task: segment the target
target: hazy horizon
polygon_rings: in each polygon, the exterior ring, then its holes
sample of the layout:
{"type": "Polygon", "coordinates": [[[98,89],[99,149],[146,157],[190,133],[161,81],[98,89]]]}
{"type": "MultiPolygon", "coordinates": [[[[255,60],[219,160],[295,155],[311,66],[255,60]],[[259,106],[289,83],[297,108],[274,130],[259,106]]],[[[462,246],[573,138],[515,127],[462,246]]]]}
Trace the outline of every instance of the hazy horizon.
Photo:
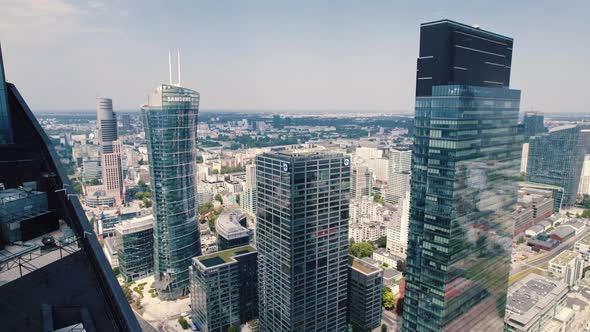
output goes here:
{"type": "Polygon", "coordinates": [[[514,38],[511,88],[522,90],[521,111],[533,109],[548,113],[580,113],[589,111],[590,101],[584,96],[586,88],[583,72],[590,72],[590,48],[578,40],[590,32],[590,21],[586,17],[590,4],[586,1],[573,1],[566,4],[550,1],[496,2],[492,5],[456,1],[408,3],[376,1],[360,6],[358,2],[301,1],[296,3],[276,1],[181,1],[173,4],[156,0],[140,1],[0,0],[0,36],[8,81],[15,83],[33,110],[74,112],[78,110],[93,110],[96,96],[113,97],[115,109],[135,111],[157,85],[168,81],[168,49],[173,51],[173,70],[176,74],[175,50],[181,50],[182,85],[201,92],[201,108],[215,110],[257,111],[288,110],[303,112],[323,110],[340,110],[382,112],[413,112],[420,23],[446,18],[469,24],[479,24],[481,28],[514,38]]]}

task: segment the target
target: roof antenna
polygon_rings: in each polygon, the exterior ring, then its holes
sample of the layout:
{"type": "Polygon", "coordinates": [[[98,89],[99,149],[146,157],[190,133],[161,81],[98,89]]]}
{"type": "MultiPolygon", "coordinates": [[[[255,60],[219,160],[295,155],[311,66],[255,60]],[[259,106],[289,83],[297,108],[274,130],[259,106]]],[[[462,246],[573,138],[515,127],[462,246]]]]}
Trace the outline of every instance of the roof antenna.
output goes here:
{"type": "Polygon", "coordinates": [[[171,58],[171,54],[169,49],[169,82],[171,86],[172,84],[172,75],[171,58]]]}
{"type": "Polygon", "coordinates": [[[179,49],[177,49],[178,65],[178,87],[182,86],[181,85],[181,67],[180,54],[179,49]]]}

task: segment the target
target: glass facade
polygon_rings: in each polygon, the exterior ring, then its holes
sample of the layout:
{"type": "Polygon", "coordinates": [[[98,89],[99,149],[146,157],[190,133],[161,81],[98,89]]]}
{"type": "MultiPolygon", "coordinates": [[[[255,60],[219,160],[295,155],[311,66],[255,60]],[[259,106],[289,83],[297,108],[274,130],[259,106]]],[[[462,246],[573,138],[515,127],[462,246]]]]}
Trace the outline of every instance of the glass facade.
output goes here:
{"type": "Polygon", "coordinates": [[[152,219],[143,217],[145,220],[123,222],[116,226],[116,245],[120,271],[125,281],[131,281],[146,277],[153,274],[154,268],[154,252],[153,223],[152,219]]]}
{"type": "MultiPolygon", "coordinates": [[[[2,57],[0,55],[0,144],[8,144],[13,142],[12,132],[9,113],[8,109],[7,90],[4,73],[4,69],[2,57]]],[[[0,53],[1,55],[1,48],[0,53]]]]}
{"type": "Polygon", "coordinates": [[[542,114],[534,113],[525,113],[523,120],[524,132],[524,138],[527,143],[531,137],[541,134],[545,132],[544,121],[544,117],[542,114]]]}
{"type": "Polygon", "coordinates": [[[201,254],[200,237],[197,224],[196,179],[196,153],[199,94],[193,90],[171,85],[163,85],[149,96],[148,104],[142,110],[150,164],[151,185],[154,205],[154,273],[159,296],[163,299],[174,299],[187,294],[189,283],[188,269],[192,258],[201,254]]]}
{"type": "Polygon", "coordinates": [[[256,157],[257,197],[257,217],[256,238],[259,255],[259,319],[261,332],[302,331],[347,331],[348,273],[348,240],[350,185],[350,158],[341,154],[328,153],[285,151],[261,154],[256,157]]]}
{"type": "Polygon", "coordinates": [[[190,269],[191,291],[191,311],[193,324],[202,332],[225,332],[231,326],[239,327],[240,325],[258,317],[258,298],[257,253],[252,246],[244,246],[194,258],[190,269]]]}
{"type": "Polygon", "coordinates": [[[409,239],[408,248],[406,297],[405,296],[403,331],[502,331],[511,258],[511,247],[518,187],[516,180],[519,170],[523,137],[519,132],[518,121],[520,94],[518,90],[460,85],[432,86],[432,96],[416,97],[415,141],[413,150],[409,239]]]}
{"type": "Polygon", "coordinates": [[[349,256],[350,265],[349,288],[349,320],[353,327],[353,331],[366,332],[370,332],[377,328],[381,325],[382,314],[383,280],[383,270],[375,267],[359,259],[349,256]]]}
{"type": "Polygon", "coordinates": [[[562,202],[562,206],[566,207],[575,204],[584,158],[584,142],[581,133],[581,127],[577,126],[566,126],[562,127],[553,128],[550,132],[530,138],[529,147],[529,151],[526,175],[526,180],[532,182],[562,187],[564,191],[562,202]]]}

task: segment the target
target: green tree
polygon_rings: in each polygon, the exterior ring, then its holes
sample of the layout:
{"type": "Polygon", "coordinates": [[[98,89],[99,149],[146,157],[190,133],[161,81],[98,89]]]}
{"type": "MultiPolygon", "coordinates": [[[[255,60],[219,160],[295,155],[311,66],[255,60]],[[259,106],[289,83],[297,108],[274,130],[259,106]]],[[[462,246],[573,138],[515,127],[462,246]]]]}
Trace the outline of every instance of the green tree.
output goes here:
{"type": "Polygon", "coordinates": [[[227,330],[227,332],[239,332],[239,328],[235,326],[231,325],[233,326],[229,326],[227,330]]]}
{"type": "Polygon", "coordinates": [[[147,208],[151,207],[152,206],[152,202],[151,200],[147,198],[143,198],[143,205],[147,208]]]}
{"type": "Polygon", "coordinates": [[[91,180],[90,183],[92,185],[100,185],[101,183],[102,182],[98,179],[95,178],[91,180]]]}
{"type": "Polygon", "coordinates": [[[77,181],[72,181],[72,190],[77,194],[81,194],[82,192],[82,188],[81,184],[77,181]]]}
{"type": "Polygon", "coordinates": [[[116,277],[120,275],[120,268],[118,267],[114,267],[113,270],[114,274],[116,277]]]}
{"type": "Polygon", "coordinates": [[[135,199],[142,200],[144,197],[144,192],[140,192],[142,191],[135,193],[134,196],[135,199]]]}
{"type": "Polygon", "coordinates": [[[386,324],[382,324],[381,327],[381,332],[387,332],[388,330],[388,328],[386,324]]]}
{"type": "Polygon", "coordinates": [[[387,243],[387,237],[385,236],[380,237],[377,241],[377,244],[379,248],[385,248],[387,243]]]}
{"type": "Polygon", "coordinates": [[[236,203],[239,205],[241,202],[241,198],[240,194],[237,194],[236,197],[236,203]]]}
{"type": "Polygon", "coordinates": [[[219,193],[215,195],[214,199],[220,202],[221,203],[223,203],[223,201],[222,197],[219,193]]]}
{"type": "Polygon", "coordinates": [[[382,303],[385,308],[385,309],[389,310],[393,309],[395,302],[395,298],[393,294],[393,293],[389,287],[384,286],[383,289],[383,296],[382,303]]]}
{"type": "Polygon", "coordinates": [[[525,242],[524,236],[523,238],[521,235],[517,241],[518,244],[521,244],[525,242]]]}
{"type": "Polygon", "coordinates": [[[374,202],[375,202],[379,203],[384,204],[385,202],[384,198],[379,194],[375,194],[373,197],[374,202]]]}
{"type": "Polygon", "coordinates": [[[181,317],[178,318],[178,322],[182,328],[186,330],[187,329],[189,328],[189,324],[185,318],[181,316],[181,317]]]}
{"type": "Polygon", "coordinates": [[[590,266],[588,266],[583,269],[583,273],[582,278],[583,278],[587,275],[585,274],[590,274],[590,266]]]}
{"type": "Polygon", "coordinates": [[[350,248],[349,250],[350,254],[356,257],[360,258],[369,257],[372,255],[374,248],[372,243],[367,241],[363,241],[359,243],[357,243],[351,242],[350,248]]]}

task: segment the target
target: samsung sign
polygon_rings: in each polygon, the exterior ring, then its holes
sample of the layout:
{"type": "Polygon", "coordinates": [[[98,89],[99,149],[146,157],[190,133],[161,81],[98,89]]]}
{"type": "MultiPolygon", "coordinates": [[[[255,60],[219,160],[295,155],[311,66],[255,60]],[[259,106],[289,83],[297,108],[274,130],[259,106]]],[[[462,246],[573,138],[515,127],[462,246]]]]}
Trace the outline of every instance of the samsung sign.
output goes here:
{"type": "Polygon", "coordinates": [[[166,99],[167,102],[196,102],[198,101],[198,97],[184,96],[168,96],[166,99]]]}

